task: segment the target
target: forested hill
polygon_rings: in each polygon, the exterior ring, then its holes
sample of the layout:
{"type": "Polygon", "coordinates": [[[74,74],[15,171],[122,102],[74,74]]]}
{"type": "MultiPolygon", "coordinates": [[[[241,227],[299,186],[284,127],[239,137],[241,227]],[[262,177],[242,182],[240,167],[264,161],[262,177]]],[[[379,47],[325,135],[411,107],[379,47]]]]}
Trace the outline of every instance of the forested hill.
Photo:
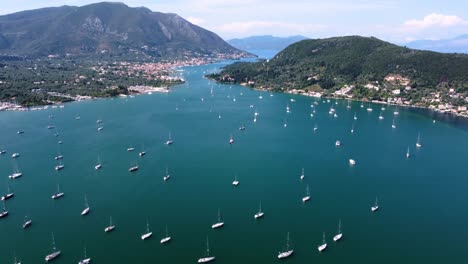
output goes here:
{"type": "Polygon", "coordinates": [[[236,63],[226,66],[221,73],[209,76],[219,81],[240,83],[249,82],[251,86],[278,90],[291,89],[302,89],[312,87],[331,90],[335,90],[345,85],[373,83],[377,86],[385,86],[385,80],[400,80],[405,86],[431,88],[436,88],[442,85],[452,87],[466,91],[468,80],[468,55],[458,54],[445,54],[427,51],[415,50],[399,46],[374,38],[354,36],[322,39],[305,40],[292,44],[278,54],[271,60],[252,63],[236,63]]]}

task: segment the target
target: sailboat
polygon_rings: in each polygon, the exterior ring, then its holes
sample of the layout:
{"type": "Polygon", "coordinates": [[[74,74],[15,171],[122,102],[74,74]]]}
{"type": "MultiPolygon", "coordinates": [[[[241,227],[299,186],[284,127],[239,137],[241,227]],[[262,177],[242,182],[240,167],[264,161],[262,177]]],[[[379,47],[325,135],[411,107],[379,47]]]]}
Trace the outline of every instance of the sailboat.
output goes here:
{"type": "Polygon", "coordinates": [[[62,160],[63,159],[63,155],[60,154],[60,151],[57,156],[54,157],[55,160],[62,160]]]}
{"type": "Polygon", "coordinates": [[[134,151],[135,148],[133,147],[128,147],[127,150],[129,152],[134,151]]]}
{"type": "Polygon", "coordinates": [[[278,259],[281,259],[286,258],[292,255],[294,251],[293,249],[290,249],[289,236],[289,231],[287,234],[285,249],[285,251],[279,252],[278,256],[277,254],[278,259]]]}
{"type": "Polygon", "coordinates": [[[11,157],[14,158],[16,158],[20,156],[20,154],[18,153],[13,153],[11,157]]]}
{"type": "Polygon", "coordinates": [[[349,163],[352,167],[353,166],[356,164],[356,161],[353,159],[349,159],[349,163]]]}
{"type": "Polygon", "coordinates": [[[343,235],[341,231],[341,219],[339,222],[338,229],[338,233],[333,237],[333,241],[335,242],[339,241],[342,237],[343,235]]]}
{"type": "Polygon", "coordinates": [[[221,218],[220,209],[218,209],[218,222],[212,225],[212,229],[216,229],[222,227],[224,224],[225,223],[221,221],[221,218]]]}
{"type": "Polygon", "coordinates": [[[302,167],[302,172],[300,176],[300,178],[302,181],[305,177],[304,167],[303,169],[302,167]]]}
{"type": "Polygon", "coordinates": [[[86,251],[86,247],[84,247],[84,259],[81,260],[77,263],[80,264],[87,264],[91,263],[91,258],[88,258],[87,255],[86,251]]]}
{"type": "Polygon", "coordinates": [[[147,232],[140,237],[142,238],[140,239],[145,240],[151,237],[152,236],[152,232],[150,232],[149,227],[149,223],[147,219],[146,231],[147,232]]]}
{"type": "Polygon", "coordinates": [[[234,142],[233,136],[231,135],[230,134],[229,144],[233,144],[234,142]]]}
{"type": "Polygon", "coordinates": [[[135,165],[129,168],[129,172],[134,172],[138,170],[139,169],[138,164],[135,164],[135,165]]]}
{"type": "Polygon", "coordinates": [[[392,124],[391,128],[392,127],[394,130],[396,128],[395,119],[393,119],[392,124]]]}
{"type": "Polygon", "coordinates": [[[322,244],[318,246],[318,251],[321,252],[327,248],[327,244],[325,238],[325,231],[323,234],[323,239],[322,244]]]}
{"type": "Polygon", "coordinates": [[[170,179],[170,175],[168,171],[168,169],[166,166],[166,173],[163,177],[163,180],[166,181],[170,179]]]}
{"type": "Polygon", "coordinates": [[[22,226],[24,230],[25,229],[28,229],[32,224],[32,220],[26,216],[25,217],[24,222],[22,226]]]}
{"type": "Polygon", "coordinates": [[[16,165],[13,167],[15,167],[14,171],[11,175],[7,176],[11,179],[15,179],[21,177],[23,175],[18,169],[16,165]]]}
{"type": "Polygon", "coordinates": [[[306,188],[306,194],[302,199],[302,200],[304,203],[310,200],[311,196],[310,198],[309,187],[309,185],[307,185],[306,188]]]}
{"type": "Polygon", "coordinates": [[[5,201],[13,197],[14,195],[14,193],[10,191],[10,186],[11,185],[7,184],[7,194],[3,195],[1,198],[2,201],[5,201]]]}
{"type": "Polygon", "coordinates": [[[239,128],[240,131],[242,131],[246,129],[247,128],[243,125],[242,124],[239,128]]]}
{"type": "Polygon", "coordinates": [[[57,192],[50,197],[53,199],[58,199],[64,196],[64,193],[60,191],[60,187],[58,183],[57,185],[57,192]]]}
{"type": "Polygon", "coordinates": [[[378,210],[379,208],[378,203],[378,199],[376,196],[375,205],[371,207],[371,211],[374,212],[378,210]]]}
{"type": "Polygon", "coordinates": [[[90,210],[90,208],[87,200],[87,196],[85,194],[84,199],[85,203],[85,207],[83,211],[81,213],[82,216],[84,216],[88,214],[90,210]]]}
{"type": "Polygon", "coordinates": [[[15,255],[13,264],[21,264],[21,261],[18,261],[16,256],[15,255]]]}
{"type": "Polygon", "coordinates": [[[173,139],[172,141],[171,133],[169,131],[169,138],[168,139],[165,143],[166,145],[170,145],[174,143],[173,139]]]}
{"type": "Polygon", "coordinates": [[[2,149],[0,149],[0,155],[7,153],[6,152],[6,150],[2,149]]]}
{"type": "Polygon", "coordinates": [[[109,226],[108,226],[103,230],[107,233],[108,233],[114,230],[115,230],[115,225],[112,224],[112,217],[110,217],[110,222],[109,226]]]}
{"type": "Polygon", "coordinates": [[[409,148],[408,146],[406,154],[406,158],[409,158],[410,157],[410,153],[409,148]]]}
{"type": "Polygon", "coordinates": [[[260,200],[259,206],[259,210],[254,216],[255,219],[258,219],[263,217],[264,216],[264,212],[262,210],[261,206],[261,202],[260,200]]]}
{"type": "Polygon", "coordinates": [[[0,218],[4,218],[4,217],[8,216],[8,212],[6,208],[5,201],[3,201],[3,209],[4,210],[0,211],[0,218]]]}
{"type": "Polygon", "coordinates": [[[198,259],[198,263],[205,263],[210,262],[214,260],[215,260],[215,256],[210,256],[209,241],[207,236],[207,243],[206,256],[202,258],[200,258],[198,259]]]}
{"type": "Polygon", "coordinates": [[[289,105],[287,105],[286,109],[286,113],[291,113],[289,105]]]}
{"type": "Polygon", "coordinates": [[[61,254],[61,251],[57,250],[55,244],[55,240],[53,232],[52,234],[52,253],[48,254],[45,258],[45,261],[48,262],[55,259],[56,258],[61,254]]]}
{"type": "Polygon", "coordinates": [[[378,120],[383,120],[384,118],[382,114],[382,112],[380,113],[378,118],[380,119],[378,120]]]}
{"type": "Polygon", "coordinates": [[[355,112],[354,114],[354,118],[353,116],[354,120],[357,120],[357,117],[355,112]]]}
{"type": "Polygon", "coordinates": [[[285,118],[284,120],[284,124],[282,125],[286,128],[287,127],[287,123],[285,118]]]}
{"type": "Polygon", "coordinates": [[[417,142],[416,143],[416,147],[419,148],[423,145],[421,145],[420,137],[420,133],[418,133],[417,142]]]}
{"type": "Polygon", "coordinates": [[[339,140],[338,139],[335,143],[335,147],[336,146],[338,147],[342,145],[341,141],[339,140]]]}
{"type": "Polygon", "coordinates": [[[349,109],[351,108],[350,103],[350,101],[348,100],[346,108],[349,109]]]}
{"type": "Polygon", "coordinates": [[[318,128],[317,124],[315,124],[313,130],[314,132],[318,130],[318,128]]]}
{"type": "Polygon", "coordinates": [[[163,244],[169,242],[171,239],[170,235],[169,237],[168,228],[166,224],[166,230],[165,237],[161,239],[160,243],[163,244]]]}
{"type": "Polygon", "coordinates": [[[59,165],[55,166],[55,170],[57,171],[61,171],[60,170],[64,169],[64,163],[63,165],[62,161],[60,161],[59,165]]]}
{"type": "Polygon", "coordinates": [[[146,153],[144,150],[144,146],[142,144],[142,150],[143,151],[139,152],[139,156],[142,157],[147,154],[146,153]]]}
{"type": "Polygon", "coordinates": [[[352,124],[352,127],[350,131],[352,133],[354,133],[354,121],[352,124]]]}
{"type": "Polygon", "coordinates": [[[368,112],[372,112],[374,110],[370,107],[370,103],[369,102],[367,110],[368,112]]]}
{"type": "Polygon", "coordinates": [[[238,186],[240,182],[238,181],[237,176],[236,174],[235,179],[232,183],[233,186],[238,186]]]}
{"type": "Polygon", "coordinates": [[[97,163],[94,168],[96,169],[94,170],[100,170],[102,168],[102,164],[99,156],[98,155],[97,163]]]}

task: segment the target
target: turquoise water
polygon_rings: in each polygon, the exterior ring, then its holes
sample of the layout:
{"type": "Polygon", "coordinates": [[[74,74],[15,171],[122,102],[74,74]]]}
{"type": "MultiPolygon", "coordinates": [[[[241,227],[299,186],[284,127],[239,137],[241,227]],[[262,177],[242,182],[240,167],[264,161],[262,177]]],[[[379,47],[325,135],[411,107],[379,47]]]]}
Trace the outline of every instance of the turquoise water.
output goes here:
{"type": "Polygon", "coordinates": [[[25,263],[41,263],[51,250],[51,232],[55,234],[56,244],[63,254],[53,263],[77,263],[86,245],[88,255],[96,263],[193,263],[204,254],[207,235],[217,263],[408,263],[464,263],[468,257],[467,193],[468,132],[447,123],[433,121],[428,116],[401,109],[395,120],[397,128],[391,129],[394,107],[389,106],[382,114],[385,120],[378,120],[381,105],[371,105],[373,111],[369,113],[355,101],[348,110],[345,101],[324,101],[306,97],[260,92],[238,86],[218,85],[201,77],[217,69],[219,64],[186,68],[184,73],[187,83],[176,87],[169,93],[71,103],[64,108],[33,112],[0,112],[0,144],[8,153],[0,157],[0,194],[5,193],[9,183],[16,196],[6,202],[10,215],[0,220],[0,263],[12,263],[14,254],[25,263]],[[295,251],[294,256],[284,261],[277,260],[276,255],[284,245],[287,231],[291,233],[291,244],[295,251]],[[59,152],[64,156],[65,170],[56,173],[54,156],[59,152]],[[332,241],[341,218],[344,237],[338,244],[332,241]],[[6,179],[16,165],[25,176],[14,181],[6,179]],[[145,231],[147,218],[154,237],[146,242],[139,238],[145,231]],[[316,250],[325,231],[329,248],[321,254],[316,250]],[[225,226],[213,231],[210,226],[216,222],[219,207],[225,226]],[[167,224],[172,240],[168,245],[159,244],[167,224]],[[103,233],[111,215],[117,230],[110,234],[103,233]],[[65,195],[60,201],[50,199],[59,184],[65,195]],[[25,215],[32,217],[33,225],[28,231],[21,228],[25,215]],[[91,207],[90,215],[82,217],[85,193],[91,207]],[[305,204],[301,202],[307,183],[310,187],[311,201],[305,204]],[[54,131],[45,127],[55,125],[64,143],[58,146],[54,131]],[[381,209],[376,214],[369,211],[377,195],[381,209]],[[266,217],[254,220],[260,200],[266,217]],[[129,173],[127,169],[136,162],[141,167],[137,173],[129,173]],[[175,142],[172,146],[163,145],[170,132],[175,142]],[[94,170],[98,155],[104,166],[99,172],[94,170]],[[415,149],[417,134],[421,134],[422,149],[415,149]],[[96,119],[103,119],[104,130],[97,131],[96,119]],[[310,117],[312,102],[317,102],[315,117],[310,117]],[[355,112],[357,116],[354,134],[350,133],[355,112]],[[167,166],[172,179],[163,183],[167,166]],[[336,109],[338,118],[329,115],[330,106],[336,109]],[[347,163],[350,157],[358,162],[353,168],[347,163]],[[240,183],[238,187],[231,186],[236,174],[240,183]],[[142,148],[148,153],[142,159],[137,155],[142,148]],[[15,162],[10,156],[15,152],[22,154],[15,162]],[[306,175],[302,183],[299,177],[303,167],[306,175]],[[405,155],[408,145],[412,156],[407,160],[405,155]],[[335,147],[335,140],[342,140],[343,147],[335,147]],[[259,112],[257,123],[253,122],[255,109],[259,112]],[[236,139],[233,145],[228,144],[230,134],[236,139]],[[126,152],[127,147],[135,147],[135,152],[126,152]],[[26,131],[21,135],[15,134],[18,129],[26,131]],[[237,130],[244,123],[246,131],[237,130]],[[287,103],[292,113],[286,114],[287,103]]]}

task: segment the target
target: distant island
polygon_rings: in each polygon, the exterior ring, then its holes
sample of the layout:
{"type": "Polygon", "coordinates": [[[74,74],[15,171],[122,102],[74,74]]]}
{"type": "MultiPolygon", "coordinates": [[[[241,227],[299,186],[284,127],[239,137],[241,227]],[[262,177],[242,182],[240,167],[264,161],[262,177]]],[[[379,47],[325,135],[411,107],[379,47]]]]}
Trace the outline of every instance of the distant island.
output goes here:
{"type": "Polygon", "coordinates": [[[0,16],[0,102],[0,110],[19,109],[26,107],[99,97],[103,97],[142,91],[141,87],[167,87],[184,81],[173,74],[174,67],[203,64],[226,59],[237,59],[253,55],[233,47],[214,33],[192,24],[178,15],[155,12],[143,7],[133,9],[122,3],[103,2],[80,7],[68,6],[38,9],[0,16]],[[128,89],[137,85],[140,89],[128,89]]]}
{"type": "Polygon", "coordinates": [[[427,51],[415,50],[398,46],[372,37],[349,36],[323,39],[304,40],[289,46],[270,60],[262,60],[254,63],[240,62],[226,66],[221,72],[206,76],[222,83],[235,83],[258,89],[301,94],[319,97],[332,97],[429,108],[444,112],[449,112],[459,115],[468,116],[468,55],[460,54],[445,54],[427,51]]]}
{"type": "Polygon", "coordinates": [[[462,35],[451,39],[429,40],[416,40],[409,42],[404,45],[410,48],[423,50],[427,50],[446,53],[464,53],[468,54],[468,34],[466,35],[462,35]]]}
{"type": "Polygon", "coordinates": [[[233,39],[226,41],[232,46],[241,50],[275,50],[279,51],[294,43],[308,38],[300,35],[296,36],[284,37],[277,37],[269,35],[262,36],[249,36],[251,37],[233,39]]]}

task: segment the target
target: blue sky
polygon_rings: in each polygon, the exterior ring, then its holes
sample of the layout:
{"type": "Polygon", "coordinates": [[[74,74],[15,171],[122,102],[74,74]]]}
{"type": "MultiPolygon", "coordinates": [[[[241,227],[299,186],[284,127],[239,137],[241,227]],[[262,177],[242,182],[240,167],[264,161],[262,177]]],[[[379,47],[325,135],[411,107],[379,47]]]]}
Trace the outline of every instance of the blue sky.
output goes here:
{"type": "MultiPolygon", "coordinates": [[[[154,11],[175,13],[198,25],[210,30],[226,39],[256,35],[266,35],[285,36],[301,34],[313,38],[319,38],[344,35],[356,35],[373,36],[386,40],[398,43],[402,43],[417,39],[440,39],[449,38],[468,33],[468,0],[445,1],[421,0],[300,0],[127,0],[123,2],[130,6],[145,6],[154,11]]],[[[14,0],[0,6],[0,14],[6,14],[24,10],[53,6],[70,5],[80,6],[101,1],[85,0],[14,0]]]]}

